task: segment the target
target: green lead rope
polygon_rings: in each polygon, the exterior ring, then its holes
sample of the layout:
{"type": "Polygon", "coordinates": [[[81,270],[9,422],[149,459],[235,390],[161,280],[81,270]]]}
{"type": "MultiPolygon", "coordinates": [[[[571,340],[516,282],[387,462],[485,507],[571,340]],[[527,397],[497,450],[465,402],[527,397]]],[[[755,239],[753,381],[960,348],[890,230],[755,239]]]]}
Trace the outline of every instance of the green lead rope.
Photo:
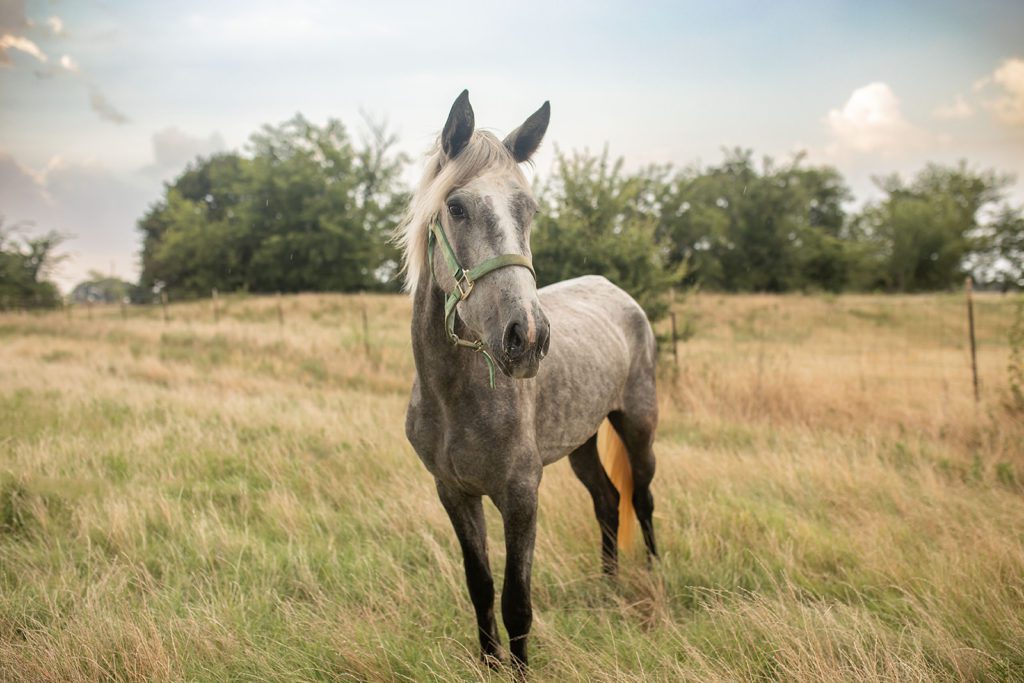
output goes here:
{"type": "Polygon", "coordinates": [[[520,266],[528,268],[536,280],[536,275],[530,259],[525,256],[517,254],[506,254],[491,258],[467,271],[461,267],[439,220],[434,220],[431,225],[428,240],[428,263],[432,278],[434,277],[433,254],[435,247],[440,244],[449,269],[455,281],[455,289],[446,295],[444,322],[447,336],[454,345],[468,348],[482,354],[488,365],[490,389],[495,387],[495,361],[486,349],[481,339],[473,342],[459,338],[454,330],[456,305],[460,302],[466,300],[472,291],[476,281],[485,275],[500,268],[510,266],[520,266]]]}

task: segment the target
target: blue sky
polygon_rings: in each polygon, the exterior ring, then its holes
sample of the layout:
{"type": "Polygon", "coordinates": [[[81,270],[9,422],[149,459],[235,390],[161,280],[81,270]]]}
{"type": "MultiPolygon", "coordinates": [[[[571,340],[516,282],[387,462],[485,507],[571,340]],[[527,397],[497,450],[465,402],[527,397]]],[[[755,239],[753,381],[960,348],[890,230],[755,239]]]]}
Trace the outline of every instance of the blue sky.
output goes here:
{"type": "MultiPolygon", "coordinates": [[[[135,277],[138,241],[133,222],[160,193],[162,181],[173,177],[194,155],[240,147],[259,124],[284,121],[297,111],[316,121],[337,116],[359,133],[361,112],[387,118],[405,150],[417,157],[431,142],[457,93],[469,87],[479,124],[506,133],[548,98],[554,111],[547,141],[537,161],[537,174],[549,171],[554,149],[609,148],[633,167],[649,163],[715,163],[723,146],[742,146],[780,158],[804,149],[813,162],[834,164],[845,174],[860,201],[871,197],[871,174],[914,171],[926,161],[960,160],[1024,176],[1024,2],[820,2],[614,3],[600,2],[432,3],[250,2],[0,2],[0,211],[8,223],[27,220],[77,236],[67,245],[72,258],[57,275],[66,286],[94,269],[135,277]]],[[[1024,201],[1021,182],[1016,183],[1013,200],[1024,201]]]]}

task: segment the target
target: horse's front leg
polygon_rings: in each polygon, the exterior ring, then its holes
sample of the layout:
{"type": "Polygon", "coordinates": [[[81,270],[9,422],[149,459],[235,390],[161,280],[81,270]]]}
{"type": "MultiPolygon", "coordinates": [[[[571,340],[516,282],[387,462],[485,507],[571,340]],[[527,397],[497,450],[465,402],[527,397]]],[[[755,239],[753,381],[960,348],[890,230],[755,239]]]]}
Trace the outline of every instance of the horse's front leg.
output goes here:
{"type": "Polygon", "coordinates": [[[535,480],[519,481],[510,486],[496,502],[503,517],[506,546],[506,560],[505,577],[501,602],[503,620],[508,632],[513,663],[523,672],[528,662],[527,641],[532,622],[531,587],[531,569],[536,535],[538,475],[535,480]]]}
{"type": "Polygon", "coordinates": [[[465,495],[437,480],[437,488],[440,499],[451,520],[463,553],[465,571],[470,597],[476,613],[481,649],[481,659],[492,667],[503,659],[494,613],[494,586],[487,553],[486,529],[481,497],[465,495]]]}

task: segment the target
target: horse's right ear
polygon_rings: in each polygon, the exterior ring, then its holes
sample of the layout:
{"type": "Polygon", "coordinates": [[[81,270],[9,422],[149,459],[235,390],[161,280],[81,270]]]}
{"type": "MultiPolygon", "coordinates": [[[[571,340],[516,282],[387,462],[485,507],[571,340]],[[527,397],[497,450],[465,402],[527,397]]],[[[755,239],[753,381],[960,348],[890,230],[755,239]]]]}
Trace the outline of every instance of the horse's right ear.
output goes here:
{"type": "Polygon", "coordinates": [[[464,90],[454,102],[441,136],[442,149],[446,157],[451,159],[457,156],[464,148],[469,141],[474,131],[475,125],[474,113],[469,101],[468,90],[464,90]]]}

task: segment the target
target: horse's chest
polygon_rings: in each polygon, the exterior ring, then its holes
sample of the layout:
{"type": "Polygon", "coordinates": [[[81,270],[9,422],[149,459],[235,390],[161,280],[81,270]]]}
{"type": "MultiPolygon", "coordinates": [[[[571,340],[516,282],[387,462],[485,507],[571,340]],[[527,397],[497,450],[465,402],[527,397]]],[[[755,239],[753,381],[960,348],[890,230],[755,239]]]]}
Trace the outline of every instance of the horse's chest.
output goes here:
{"type": "Polygon", "coordinates": [[[414,399],[410,403],[406,423],[407,437],[428,471],[436,477],[456,485],[470,493],[488,494],[502,489],[514,471],[523,468],[532,469],[532,460],[536,460],[536,447],[523,438],[522,426],[510,421],[497,419],[493,414],[462,415],[457,417],[446,415],[437,407],[429,407],[414,399]]]}

